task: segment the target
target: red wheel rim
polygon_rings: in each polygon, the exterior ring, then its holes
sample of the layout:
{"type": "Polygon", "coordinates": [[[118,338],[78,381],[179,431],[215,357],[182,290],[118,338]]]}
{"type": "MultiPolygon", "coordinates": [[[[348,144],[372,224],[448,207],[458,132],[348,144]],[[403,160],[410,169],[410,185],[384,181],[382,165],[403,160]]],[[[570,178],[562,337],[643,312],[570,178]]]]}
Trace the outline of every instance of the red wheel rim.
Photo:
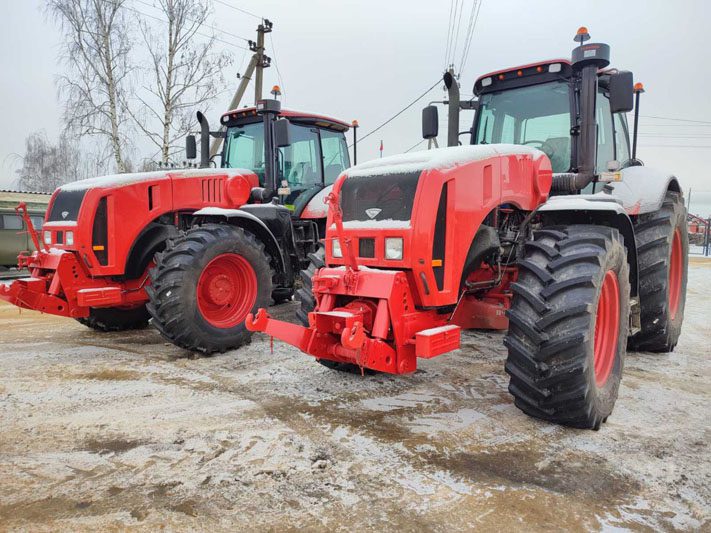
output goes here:
{"type": "Polygon", "coordinates": [[[205,320],[213,326],[220,328],[230,328],[242,323],[255,305],[257,294],[257,278],[254,270],[248,261],[238,254],[226,253],[218,256],[211,260],[200,275],[197,286],[197,297],[198,309],[205,320]]]}
{"type": "Polygon", "coordinates": [[[673,320],[677,313],[680,301],[683,270],[683,256],[680,230],[677,228],[674,233],[671,250],[669,270],[669,305],[670,319],[673,320]]]}
{"type": "Polygon", "coordinates": [[[620,304],[618,279],[615,272],[609,270],[605,274],[597,308],[594,339],[594,370],[597,387],[602,387],[606,383],[614,365],[619,338],[620,304]]]}

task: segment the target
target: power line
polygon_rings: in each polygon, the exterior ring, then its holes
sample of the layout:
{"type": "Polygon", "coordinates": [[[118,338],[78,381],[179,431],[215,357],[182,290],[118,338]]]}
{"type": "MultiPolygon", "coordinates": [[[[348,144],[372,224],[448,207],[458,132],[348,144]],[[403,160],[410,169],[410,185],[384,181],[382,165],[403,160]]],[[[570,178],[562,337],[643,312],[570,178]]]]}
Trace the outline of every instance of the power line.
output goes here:
{"type": "MultiPolygon", "coordinates": [[[[209,39],[214,39],[214,40],[233,47],[244,50],[249,50],[248,48],[234,44],[235,43],[220,38],[213,35],[212,36],[204,33],[198,32],[194,32],[196,34],[209,39]]],[[[159,17],[151,15],[147,13],[141,11],[133,7],[126,6],[126,8],[138,14],[158,21],[162,23],[167,23],[168,21],[159,17]]]]}
{"type": "Polygon", "coordinates": [[[448,31],[446,44],[444,68],[447,69],[448,63],[449,52],[451,44],[452,30],[453,21],[452,16],[453,12],[454,0],[450,0],[450,8],[448,20],[448,31]]]}
{"type": "Polygon", "coordinates": [[[473,35],[473,25],[477,9],[479,5],[479,0],[473,0],[472,3],[469,15],[469,18],[465,35],[463,43],[462,52],[460,57],[459,72],[463,71],[462,70],[462,66],[466,52],[473,35]]]}
{"type": "Polygon", "coordinates": [[[414,145],[405,151],[404,153],[408,153],[422,144],[429,139],[423,139],[419,141],[414,145]]]}
{"type": "Polygon", "coordinates": [[[711,148],[711,145],[678,145],[658,144],[654,145],[650,144],[640,144],[640,148],[651,147],[660,148],[687,148],[698,149],[711,148]]]}
{"type": "Polygon", "coordinates": [[[277,72],[277,76],[279,81],[279,85],[282,92],[282,99],[286,99],[285,98],[286,91],[284,90],[284,86],[278,63],[276,57],[276,53],[273,41],[272,32],[269,32],[269,36],[271,47],[272,53],[274,60],[274,64],[277,72]]]}
{"type": "MultiPolygon", "coordinates": [[[[438,79],[435,83],[419,96],[398,112],[394,115],[378,126],[365,135],[359,138],[358,141],[361,142],[366,138],[383,128],[386,125],[399,116],[404,112],[411,107],[429,93],[434,88],[441,83],[441,79],[438,79]]],[[[353,146],[351,144],[349,147],[353,146]]]]}
{"type": "Polygon", "coordinates": [[[483,0],[477,0],[476,5],[477,5],[475,18],[474,19],[471,32],[462,61],[460,67],[460,72],[462,72],[466,65],[468,59],[469,53],[473,39],[474,32],[477,24],[483,0]]]}
{"type": "Polygon", "coordinates": [[[451,51],[451,61],[448,63],[453,63],[456,55],[456,47],[458,42],[458,38],[461,25],[463,10],[465,0],[461,0],[461,4],[459,4],[459,12],[456,29],[455,35],[451,51]]]}
{"type": "MultiPolygon", "coordinates": [[[[250,39],[232,33],[220,28],[213,25],[206,24],[204,25],[208,27],[214,31],[221,33],[234,38],[240,39],[246,42],[250,42],[250,39]]],[[[134,0],[134,1],[144,5],[156,9],[161,9],[143,0],[134,0]]],[[[199,22],[197,20],[186,17],[187,20],[194,22],[199,22]]]]}
{"type": "Polygon", "coordinates": [[[711,125],[711,121],[706,121],[689,119],[670,117],[654,116],[644,115],[640,115],[640,117],[658,119],[664,120],[684,122],[697,123],[702,124],[711,125]]]}
{"type": "Polygon", "coordinates": [[[264,17],[259,16],[244,9],[237,7],[226,2],[222,0],[213,0],[216,2],[239,12],[243,13],[258,19],[260,20],[264,20],[264,17]]]}
{"type": "Polygon", "coordinates": [[[711,137],[711,133],[697,134],[676,134],[654,133],[639,133],[638,135],[641,137],[671,138],[674,139],[678,138],[681,139],[685,138],[690,139],[694,139],[707,138],[711,137]]]}
{"type": "Polygon", "coordinates": [[[661,127],[666,128],[670,127],[681,128],[707,128],[711,127],[711,124],[679,124],[657,123],[651,124],[647,123],[643,123],[642,126],[646,128],[649,127],[661,127]]]}

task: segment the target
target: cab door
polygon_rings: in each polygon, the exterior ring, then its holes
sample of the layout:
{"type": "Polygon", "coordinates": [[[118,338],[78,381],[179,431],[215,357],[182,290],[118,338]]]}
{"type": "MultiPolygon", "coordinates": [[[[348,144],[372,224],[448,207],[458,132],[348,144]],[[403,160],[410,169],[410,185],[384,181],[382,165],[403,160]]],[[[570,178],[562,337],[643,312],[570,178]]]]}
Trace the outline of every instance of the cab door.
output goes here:
{"type": "Polygon", "coordinates": [[[289,208],[295,211],[295,203],[300,196],[317,192],[322,188],[323,180],[323,166],[318,128],[292,123],[290,129],[291,144],[280,148],[280,163],[282,180],[287,182],[288,193],[284,199],[284,204],[289,208]]]}

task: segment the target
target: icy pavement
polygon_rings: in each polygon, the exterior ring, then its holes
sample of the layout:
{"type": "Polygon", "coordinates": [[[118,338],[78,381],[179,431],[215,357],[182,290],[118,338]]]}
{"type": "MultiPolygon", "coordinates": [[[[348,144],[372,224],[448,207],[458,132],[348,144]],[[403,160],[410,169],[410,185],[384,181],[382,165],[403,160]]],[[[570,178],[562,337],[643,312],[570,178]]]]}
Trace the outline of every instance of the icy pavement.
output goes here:
{"type": "MultiPolygon", "coordinates": [[[[571,430],[530,419],[515,409],[508,394],[501,333],[468,332],[459,351],[420,363],[420,370],[413,376],[362,376],[331,372],[295,350],[277,342],[271,355],[268,338],[258,337],[245,348],[217,357],[198,357],[167,344],[151,329],[125,334],[97,334],[70,320],[0,308],[0,529],[56,530],[141,529],[234,531],[247,529],[376,530],[558,530],[563,529],[708,530],[711,526],[710,414],[711,262],[692,260],[684,332],[674,354],[629,354],[616,411],[599,432],[571,430]]],[[[283,318],[293,316],[292,303],[272,310],[283,318]]]]}

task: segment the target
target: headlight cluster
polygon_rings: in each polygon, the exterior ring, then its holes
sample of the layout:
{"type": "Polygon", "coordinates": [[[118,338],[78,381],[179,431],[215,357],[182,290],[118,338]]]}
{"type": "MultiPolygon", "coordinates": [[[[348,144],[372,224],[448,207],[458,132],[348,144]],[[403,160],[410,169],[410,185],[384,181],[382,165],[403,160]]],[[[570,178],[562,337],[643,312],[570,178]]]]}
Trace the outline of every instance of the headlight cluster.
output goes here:
{"type": "Polygon", "coordinates": [[[339,239],[336,238],[332,240],[332,256],[335,258],[343,258],[342,251],[339,239]]]}
{"type": "MultiPolygon", "coordinates": [[[[399,237],[385,238],[385,258],[389,260],[403,260],[403,239],[399,237]]],[[[335,238],[332,241],[332,248],[331,253],[334,258],[343,258],[343,253],[339,239],[335,238]]]]}
{"type": "Polygon", "coordinates": [[[403,256],[403,238],[385,238],[385,258],[392,260],[402,260],[403,256]]]}
{"type": "MultiPolygon", "coordinates": [[[[64,238],[62,243],[61,232],[58,232],[58,243],[70,246],[74,246],[74,235],[73,231],[64,231],[64,238]]],[[[45,230],[43,233],[43,240],[45,245],[53,245],[52,236],[52,231],[45,230]]]]}

